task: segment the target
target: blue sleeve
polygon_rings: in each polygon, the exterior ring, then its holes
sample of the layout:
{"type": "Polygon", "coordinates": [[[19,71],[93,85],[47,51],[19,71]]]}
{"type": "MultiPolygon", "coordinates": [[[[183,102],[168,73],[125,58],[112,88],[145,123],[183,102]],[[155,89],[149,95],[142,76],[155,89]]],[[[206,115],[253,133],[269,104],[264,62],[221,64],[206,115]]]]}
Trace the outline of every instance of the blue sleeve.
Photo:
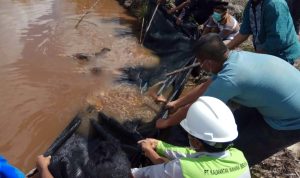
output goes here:
{"type": "Polygon", "coordinates": [[[243,35],[253,34],[252,33],[252,31],[250,25],[250,14],[249,16],[250,4],[250,0],[247,4],[243,13],[243,18],[239,33],[243,35]]]}
{"type": "Polygon", "coordinates": [[[9,164],[1,155],[0,157],[0,177],[3,178],[25,178],[25,175],[18,169],[9,164]]]}
{"type": "Polygon", "coordinates": [[[291,16],[290,18],[289,10],[286,3],[281,1],[276,1],[276,4],[275,2],[271,2],[265,5],[263,13],[263,25],[262,30],[265,31],[266,38],[263,44],[263,49],[269,51],[273,51],[280,50],[281,46],[286,46],[288,41],[288,37],[292,31],[294,29],[290,29],[291,25],[287,24],[292,21],[291,16]],[[273,45],[276,44],[278,45],[273,45]]]}
{"type": "Polygon", "coordinates": [[[214,77],[212,82],[207,89],[203,95],[204,96],[209,96],[217,98],[226,103],[231,99],[236,96],[240,94],[240,90],[237,86],[236,84],[235,84],[226,77],[221,77],[218,76],[214,77]]]}

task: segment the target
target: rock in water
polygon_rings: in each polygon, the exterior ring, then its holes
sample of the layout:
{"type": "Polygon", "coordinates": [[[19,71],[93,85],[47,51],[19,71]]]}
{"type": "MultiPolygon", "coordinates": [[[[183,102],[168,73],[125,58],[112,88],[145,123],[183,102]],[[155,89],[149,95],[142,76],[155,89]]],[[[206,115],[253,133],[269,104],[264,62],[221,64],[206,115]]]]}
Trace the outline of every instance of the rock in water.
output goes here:
{"type": "Polygon", "coordinates": [[[109,48],[105,48],[107,47],[103,48],[102,48],[100,52],[96,52],[94,55],[94,56],[99,57],[101,57],[108,53],[108,52],[112,50],[109,48]]]}
{"type": "Polygon", "coordinates": [[[110,51],[111,51],[111,49],[104,47],[106,48],[102,48],[101,51],[97,52],[93,54],[94,53],[88,54],[90,53],[77,53],[73,55],[72,56],[72,57],[81,61],[89,61],[94,58],[102,57],[110,51]]]}
{"type": "Polygon", "coordinates": [[[77,53],[73,55],[72,56],[72,57],[81,61],[89,61],[92,57],[92,55],[87,53],[77,53]]]}

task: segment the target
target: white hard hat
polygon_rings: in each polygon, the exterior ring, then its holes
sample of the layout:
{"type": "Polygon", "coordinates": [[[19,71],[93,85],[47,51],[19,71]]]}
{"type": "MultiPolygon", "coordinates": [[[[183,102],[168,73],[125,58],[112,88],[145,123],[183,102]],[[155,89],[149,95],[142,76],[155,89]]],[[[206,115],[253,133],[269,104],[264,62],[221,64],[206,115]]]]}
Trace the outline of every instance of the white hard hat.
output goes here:
{"type": "Polygon", "coordinates": [[[183,128],[191,135],[202,140],[212,142],[229,142],[234,140],[238,135],[237,127],[235,121],[234,117],[231,111],[225,103],[216,98],[205,96],[201,96],[203,97],[199,97],[197,101],[191,105],[188,111],[186,118],[180,123],[183,128]]]}

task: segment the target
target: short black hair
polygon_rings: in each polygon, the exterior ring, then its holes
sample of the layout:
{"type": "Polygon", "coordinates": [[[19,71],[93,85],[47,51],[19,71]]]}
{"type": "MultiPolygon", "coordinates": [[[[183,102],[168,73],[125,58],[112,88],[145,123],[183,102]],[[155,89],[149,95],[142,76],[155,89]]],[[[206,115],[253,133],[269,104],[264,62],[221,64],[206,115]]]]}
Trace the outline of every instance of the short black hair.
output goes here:
{"type": "Polygon", "coordinates": [[[220,3],[215,3],[213,8],[215,9],[219,9],[225,11],[228,9],[228,4],[230,3],[226,2],[218,2],[220,3]]]}
{"type": "Polygon", "coordinates": [[[211,60],[218,61],[222,61],[226,60],[225,54],[228,50],[227,46],[223,43],[222,39],[220,38],[218,34],[214,33],[208,33],[210,34],[203,35],[199,40],[195,42],[193,50],[195,56],[201,58],[205,58],[211,60]]]}
{"type": "Polygon", "coordinates": [[[213,153],[216,152],[220,152],[224,151],[233,146],[233,143],[231,142],[217,143],[213,146],[210,145],[206,142],[200,139],[199,139],[200,141],[203,145],[206,151],[209,152],[213,153]]]}
{"type": "Polygon", "coordinates": [[[188,133],[191,137],[199,141],[203,146],[205,150],[206,151],[212,153],[216,152],[220,152],[224,151],[233,146],[233,142],[232,141],[228,142],[216,142],[213,146],[208,144],[208,142],[198,138],[188,133]]]}

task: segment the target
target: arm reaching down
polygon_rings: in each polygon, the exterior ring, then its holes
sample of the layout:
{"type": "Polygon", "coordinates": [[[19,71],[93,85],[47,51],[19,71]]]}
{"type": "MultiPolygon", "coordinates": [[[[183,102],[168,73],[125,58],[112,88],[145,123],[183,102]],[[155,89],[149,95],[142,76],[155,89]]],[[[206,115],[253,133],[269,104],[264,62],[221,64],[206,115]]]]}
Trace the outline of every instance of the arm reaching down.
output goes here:
{"type": "Polygon", "coordinates": [[[184,105],[190,104],[196,101],[206,90],[212,81],[210,78],[209,80],[199,85],[190,91],[189,93],[182,97],[174,101],[168,103],[166,107],[169,108],[176,110],[181,107],[186,106],[184,105]]]}
{"type": "Polygon", "coordinates": [[[228,49],[230,49],[230,50],[234,49],[240,45],[242,43],[247,40],[250,35],[249,34],[245,34],[245,35],[240,33],[236,35],[233,40],[230,41],[227,45],[228,49]]]}

